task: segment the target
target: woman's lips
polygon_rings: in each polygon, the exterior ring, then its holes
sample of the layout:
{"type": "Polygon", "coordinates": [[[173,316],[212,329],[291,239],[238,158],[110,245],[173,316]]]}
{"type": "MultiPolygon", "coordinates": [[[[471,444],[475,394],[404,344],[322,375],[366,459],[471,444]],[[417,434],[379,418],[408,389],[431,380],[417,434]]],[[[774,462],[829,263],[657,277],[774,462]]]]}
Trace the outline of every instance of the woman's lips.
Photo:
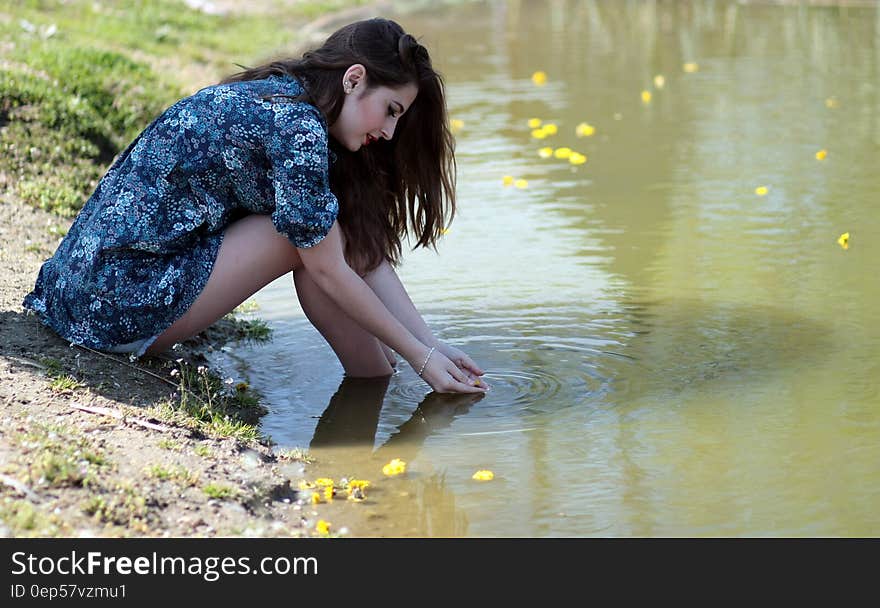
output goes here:
{"type": "Polygon", "coordinates": [[[364,145],[366,146],[375,141],[375,138],[374,138],[369,134],[368,133],[365,137],[364,145]]]}

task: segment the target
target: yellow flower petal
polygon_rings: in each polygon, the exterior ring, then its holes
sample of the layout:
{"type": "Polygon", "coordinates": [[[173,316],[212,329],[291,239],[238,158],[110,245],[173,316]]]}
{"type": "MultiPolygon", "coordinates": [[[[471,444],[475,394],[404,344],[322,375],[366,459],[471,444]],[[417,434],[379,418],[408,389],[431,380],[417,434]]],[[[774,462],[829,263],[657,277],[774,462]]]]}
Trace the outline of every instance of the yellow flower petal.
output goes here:
{"type": "Polygon", "coordinates": [[[518,179],[514,182],[514,186],[519,189],[526,189],[528,186],[528,181],[524,179],[518,179]]]}
{"type": "Polygon", "coordinates": [[[561,147],[556,149],[553,154],[555,158],[562,159],[570,158],[569,157],[573,151],[567,147],[561,147]]]}
{"type": "Polygon", "coordinates": [[[369,481],[363,480],[352,480],[347,483],[345,490],[348,492],[348,499],[354,501],[362,501],[366,499],[365,489],[371,485],[369,481]]]}
{"type": "Polygon", "coordinates": [[[502,182],[504,186],[509,186],[513,184],[514,182],[514,177],[512,176],[506,175],[502,177],[502,182]]]}
{"type": "Polygon", "coordinates": [[[542,120],[538,118],[532,118],[528,120],[528,124],[529,128],[534,129],[540,128],[542,124],[542,120]]]}
{"type": "Polygon", "coordinates": [[[494,479],[494,473],[489,470],[479,470],[473,474],[472,479],[482,481],[488,481],[494,479]]]}
{"type": "Polygon", "coordinates": [[[844,250],[848,249],[849,244],[848,244],[850,236],[849,232],[845,232],[838,238],[838,242],[844,250]]]}
{"type": "Polygon", "coordinates": [[[450,122],[450,128],[453,133],[460,131],[464,126],[464,121],[459,119],[452,119],[450,122]]]}
{"type": "Polygon", "coordinates": [[[320,487],[328,486],[333,487],[334,483],[333,479],[329,478],[320,478],[315,480],[315,485],[316,485],[320,487]]]}
{"type": "Polygon", "coordinates": [[[699,67],[697,63],[692,62],[688,62],[683,64],[683,70],[688,73],[693,73],[698,71],[699,67]]]}
{"type": "Polygon", "coordinates": [[[541,71],[536,71],[531,75],[532,82],[536,85],[541,86],[545,84],[547,80],[547,76],[545,72],[541,71]]]}
{"type": "Polygon", "coordinates": [[[655,88],[659,89],[663,89],[665,85],[665,77],[659,74],[655,76],[653,80],[655,88]]]}
{"type": "Polygon", "coordinates": [[[311,489],[315,487],[315,485],[311,483],[306,480],[301,480],[298,485],[298,488],[301,490],[311,489]]]}
{"type": "Polygon", "coordinates": [[[402,474],[406,471],[406,462],[402,460],[395,458],[383,467],[382,472],[387,476],[394,476],[402,474]]]}
{"type": "Polygon", "coordinates": [[[544,147],[538,150],[538,155],[542,158],[549,158],[553,155],[554,151],[553,148],[549,147],[544,147]]]}
{"type": "Polygon", "coordinates": [[[755,189],[755,194],[759,196],[763,196],[767,194],[768,192],[768,188],[764,186],[760,186],[756,188],[755,189]]]}
{"type": "Polygon", "coordinates": [[[583,164],[587,162],[587,156],[576,152],[572,152],[568,160],[573,165],[579,165],[583,164]]]}
{"type": "Polygon", "coordinates": [[[595,132],[595,127],[585,122],[582,122],[576,126],[575,132],[578,137],[587,137],[592,136],[595,132]]]}
{"type": "Polygon", "coordinates": [[[322,500],[320,493],[316,492],[313,492],[311,496],[311,500],[312,504],[319,504],[323,501],[322,500]]]}
{"type": "Polygon", "coordinates": [[[324,520],[319,520],[316,525],[316,531],[323,536],[328,536],[330,532],[331,523],[324,520]]]}
{"type": "Polygon", "coordinates": [[[641,99],[644,104],[648,104],[651,102],[652,96],[651,92],[647,90],[643,90],[641,93],[641,99]]]}
{"type": "Polygon", "coordinates": [[[327,502],[331,502],[333,498],[334,494],[334,490],[333,486],[326,486],[324,489],[324,498],[327,502]]]}
{"type": "Polygon", "coordinates": [[[820,161],[825,159],[827,156],[827,150],[823,149],[820,150],[815,153],[815,158],[820,161]]]}
{"type": "Polygon", "coordinates": [[[542,128],[538,128],[540,129],[536,129],[532,130],[531,135],[534,138],[539,139],[543,139],[547,136],[547,132],[542,128]]]}
{"type": "Polygon", "coordinates": [[[558,132],[558,128],[556,124],[552,123],[546,123],[542,128],[547,135],[554,135],[558,132]]]}

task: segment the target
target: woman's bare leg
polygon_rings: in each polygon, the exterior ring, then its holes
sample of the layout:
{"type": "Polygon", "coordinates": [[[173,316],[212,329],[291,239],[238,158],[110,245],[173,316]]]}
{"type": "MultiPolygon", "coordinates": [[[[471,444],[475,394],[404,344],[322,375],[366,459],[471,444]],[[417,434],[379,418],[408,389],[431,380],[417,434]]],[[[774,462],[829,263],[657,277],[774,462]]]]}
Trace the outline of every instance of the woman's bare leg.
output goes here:
{"type": "Polygon", "coordinates": [[[391,375],[395,361],[392,351],[350,319],[314,282],[303,267],[298,252],[288,239],[277,232],[268,215],[250,215],[231,224],[227,229],[217,258],[206,286],[189,310],[157,339],[146,352],[151,355],[157,354],[205,329],[273,280],[295,269],[296,288],[302,306],[308,318],[322,334],[337,354],[347,374],[357,377],[371,377],[391,375]]]}
{"type": "Polygon", "coordinates": [[[231,224],[227,229],[210,277],[204,289],[187,312],[163,333],[157,339],[146,352],[151,355],[157,354],[205,329],[273,280],[302,265],[298,252],[285,236],[278,233],[268,215],[249,215],[231,224]]]}
{"type": "Polygon", "coordinates": [[[351,319],[314,281],[306,269],[301,267],[294,271],[294,283],[300,303],[308,319],[319,331],[337,355],[344,368],[347,375],[354,377],[373,377],[392,375],[395,362],[393,351],[351,319]]]}

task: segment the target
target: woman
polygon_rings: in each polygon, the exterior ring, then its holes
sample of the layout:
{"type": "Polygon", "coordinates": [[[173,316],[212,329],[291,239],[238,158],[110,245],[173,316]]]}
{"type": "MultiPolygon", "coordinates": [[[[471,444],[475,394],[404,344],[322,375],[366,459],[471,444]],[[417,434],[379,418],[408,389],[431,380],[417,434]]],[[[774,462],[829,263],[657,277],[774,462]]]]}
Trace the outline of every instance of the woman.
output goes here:
{"type": "Polygon", "coordinates": [[[368,377],[392,374],[395,350],[438,392],[482,392],[481,370],[465,353],[436,339],[416,310],[391,266],[400,260],[402,238],[412,233],[418,246],[433,246],[454,212],[452,139],[448,131],[442,85],[425,48],[393,21],[373,19],[345,26],[300,59],[279,61],[246,70],[176,103],[148,126],[114,162],[51,259],[42,266],[34,291],[26,297],[23,306],[38,313],[42,321],[68,340],[106,351],[156,354],[208,327],[265,285],[292,270],[302,309],[336,352],[349,376],[368,377]]]}

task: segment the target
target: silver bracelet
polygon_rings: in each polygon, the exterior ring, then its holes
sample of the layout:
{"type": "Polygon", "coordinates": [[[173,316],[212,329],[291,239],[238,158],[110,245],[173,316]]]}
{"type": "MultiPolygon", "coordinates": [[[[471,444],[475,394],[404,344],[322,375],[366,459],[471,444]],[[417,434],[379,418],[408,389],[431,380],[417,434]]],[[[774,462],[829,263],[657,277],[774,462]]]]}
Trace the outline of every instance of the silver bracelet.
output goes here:
{"type": "Polygon", "coordinates": [[[421,377],[424,370],[431,355],[432,355],[436,348],[435,347],[431,347],[421,367],[418,372],[418,375],[421,377]]]}

